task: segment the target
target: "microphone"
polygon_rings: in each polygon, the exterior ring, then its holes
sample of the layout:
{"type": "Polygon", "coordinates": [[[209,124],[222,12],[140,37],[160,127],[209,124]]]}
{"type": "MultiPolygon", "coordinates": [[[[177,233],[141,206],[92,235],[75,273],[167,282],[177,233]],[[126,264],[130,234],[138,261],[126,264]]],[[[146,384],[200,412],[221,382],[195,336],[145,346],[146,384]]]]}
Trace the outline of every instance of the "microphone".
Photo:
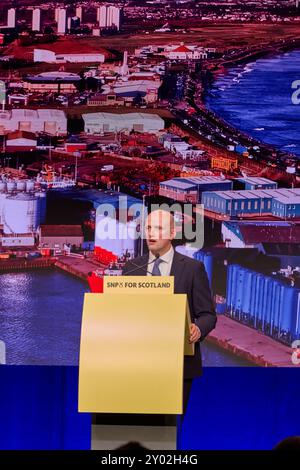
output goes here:
{"type": "MultiPolygon", "coordinates": [[[[129,270],[125,275],[128,275],[132,273],[133,272],[137,271],[137,269],[142,269],[146,267],[148,267],[148,265],[152,264],[159,258],[159,254],[157,254],[154,259],[150,262],[145,263],[142,265],[138,265],[136,264],[131,261],[129,262],[135,266],[135,268],[129,270]]],[[[146,270],[146,273],[150,273],[148,274],[152,275],[152,272],[148,270],[146,270]]]]}

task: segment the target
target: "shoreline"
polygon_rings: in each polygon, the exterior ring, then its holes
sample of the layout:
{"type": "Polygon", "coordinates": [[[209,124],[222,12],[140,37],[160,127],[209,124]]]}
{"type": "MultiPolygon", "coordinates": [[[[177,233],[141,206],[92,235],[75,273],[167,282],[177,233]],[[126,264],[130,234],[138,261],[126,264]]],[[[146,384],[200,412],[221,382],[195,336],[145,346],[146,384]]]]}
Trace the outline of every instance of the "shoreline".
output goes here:
{"type": "MultiPolygon", "coordinates": [[[[300,50],[300,39],[296,39],[276,46],[271,44],[260,49],[255,50],[252,54],[248,54],[245,58],[243,51],[237,52],[238,56],[228,60],[224,59],[218,59],[206,62],[203,67],[205,78],[198,76],[193,82],[195,87],[195,91],[192,104],[196,110],[197,115],[204,116],[205,119],[214,121],[220,127],[222,131],[228,132],[236,135],[241,139],[241,143],[250,146],[258,145],[264,152],[277,154],[283,165],[285,160],[291,160],[295,163],[300,160],[300,156],[294,153],[278,148],[273,144],[266,143],[226,121],[222,116],[211,109],[207,106],[206,98],[217,78],[217,74],[229,69],[240,64],[245,64],[254,63],[261,58],[266,57],[274,57],[295,50],[300,50]],[[252,59],[255,55],[255,60],[252,59]]],[[[217,149],[223,146],[214,144],[217,149]]],[[[230,152],[234,155],[240,155],[235,152],[230,152]]],[[[225,145],[222,150],[226,150],[225,145]]],[[[259,160],[258,163],[265,161],[259,160]]]]}
{"type": "MultiPolygon", "coordinates": [[[[300,160],[300,155],[291,151],[287,150],[281,150],[282,146],[272,143],[264,141],[260,139],[256,136],[252,134],[248,131],[235,126],[235,125],[226,120],[220,113],[209,106],[207,99],[213,87],[219,79],[219,75],[213,78],[215,79],[208,85],[206,85],[203,94],[203,104],[206,111],[212,115],[218,118],[227,128],[237,132],[244,138],[247,138],[262,147],[268,148],[269,150],[273,150],[284,154],[289,155],[293,158],[300,160]]],[[[226,71],[226,75],[230,70],[234,70],[238,65],[243,64],[256,64],[258,60],[264,59],[272,61],[277,58],[283,57],[288,51],[283,51],[279,52],[272,51],[274,52],[268,52],[258,57],[253,61],[252,60],[245,62],[240,62],[236,64],[233,63],[225,67],[226,71]]],[[[300,47],[290,49],[290,52],[300,52],[300,47]]],[[[224,71],[220,73],[224,75],[224,71]]]]}

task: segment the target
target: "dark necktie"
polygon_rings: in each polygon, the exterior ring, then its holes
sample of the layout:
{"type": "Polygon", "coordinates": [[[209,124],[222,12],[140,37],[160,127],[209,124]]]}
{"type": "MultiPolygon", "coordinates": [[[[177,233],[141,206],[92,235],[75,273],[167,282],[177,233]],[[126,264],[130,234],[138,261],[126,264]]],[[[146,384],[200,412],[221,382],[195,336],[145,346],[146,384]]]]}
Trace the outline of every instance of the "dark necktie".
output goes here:
{"type": "Polygon", "coordinates": [[[154,263],[152,272],[152,276],[161,276],[161,273],[159,267],[160,264],[163,260],[159,258],[157,258],[154,263]]]}

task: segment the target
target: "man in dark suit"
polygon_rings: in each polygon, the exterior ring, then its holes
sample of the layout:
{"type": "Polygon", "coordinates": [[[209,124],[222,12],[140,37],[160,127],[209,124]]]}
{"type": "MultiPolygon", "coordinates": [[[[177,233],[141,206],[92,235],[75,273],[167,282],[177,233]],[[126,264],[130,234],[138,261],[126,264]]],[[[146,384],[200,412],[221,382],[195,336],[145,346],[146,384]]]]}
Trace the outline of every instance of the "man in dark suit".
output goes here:
{"type": "Polygon", "coordinates": [[[200,346],[199,342],[203,340],[216,325],[216,315],[212,299],[206,272],[203,263],[178,253],[173,249],[172,242],[176,234],[175,227],[174,218],[168,211],[158,210],[150,213],[146,219],[145,228],[145,233],[149,254],[139,257],[127,262],[123,270],[123,275],[169,275],[174,276],[174,293],[186,293],[187,297],[192,321],[189,341],[195,343],[195,356],[185,356],[184,363],[183,406],[183,415],[185,412],[192,384],[193,379],[202,374],[202,366],[200,346]]]}

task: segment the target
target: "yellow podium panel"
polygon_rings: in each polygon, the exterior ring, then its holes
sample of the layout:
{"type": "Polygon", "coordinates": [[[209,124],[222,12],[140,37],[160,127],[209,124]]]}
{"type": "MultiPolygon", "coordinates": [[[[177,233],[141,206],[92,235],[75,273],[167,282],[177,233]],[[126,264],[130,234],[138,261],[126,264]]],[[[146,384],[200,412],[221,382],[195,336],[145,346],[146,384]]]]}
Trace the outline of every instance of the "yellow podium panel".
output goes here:
{"type": "Polygon", "coordinates": [[[79,377],[79,412],[165,414],[182,414],[183,366],[187,300],[185,294],[148,296],[141,294],[91,294],[87,293],[84,300],[81,339],[79,377]]]}

